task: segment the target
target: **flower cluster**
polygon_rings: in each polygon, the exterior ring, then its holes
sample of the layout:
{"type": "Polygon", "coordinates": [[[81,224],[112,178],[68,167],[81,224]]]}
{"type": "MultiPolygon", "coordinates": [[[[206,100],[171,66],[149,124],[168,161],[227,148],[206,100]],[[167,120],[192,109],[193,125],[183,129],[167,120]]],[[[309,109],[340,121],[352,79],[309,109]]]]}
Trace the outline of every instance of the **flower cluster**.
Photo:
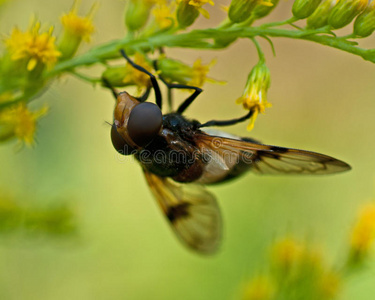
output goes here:
{"type": "Polygon", "coordinates": [[[335,299],[339,293],[342,279],[341,274],[326,264],[320,251],[306,243],[290,237],[286,237],[275,242],[271,248],[270,267],[270,274],[259,275],[247,283],[244,288],[243,295],[243,300],[260,300],[285,299],[291,300],[304,299],[335,299]]]}
{"type": "Polygon", "coordinates": [[[364,37],[369,36],[375,29],[375,24],[373,20],[374,10],[374,5],[373,1],[363,0],[306,0],[296,0],[294,3],[292,12],[296,19],[307,19],[308,28],[316,29],[321,28],[326,26],[330,29],[338,29],[346,26],[352,22],[355,17],[356,19],[353,31],[354,35],[364,37]]]}
{"type": "MultiPolygon", "coordinates": [[[[197,59],[192,66],[186,64],[178,60],[168,58],[163,54],[156,60],[154,64],[142,54],[136,53],[133,58],[135,63],[150,72],[160,76],[168,82],[194,86],[197,87],[202,87],[205,82],[218,83],[222,83],[224,82],[215,80],[207,76],[210,69],[215,63],[214,59],[207,65],[202,64],[202,59],[197,59]]],[[[133,85],[137,86],[139,94],[144,89],[151,85],[150,80],[148,75],[136,69],[129,64],[124,65],[126,66],[112,66],[107,68],[102,74],[102,78],[113,87],[121,87],[133,85]]]]}
{"type": "Polygon", "coordinates": [[[358,264],[362,262],[368,256],[375,238],[375,206],[374,202],[364,206],[359,213],[356,221],[353,227],[350,238],[350,253],[349,260],[351,264],[358,264]]]}
{"type": "Polygon", "coordinates": [[[200,14],[209,19],[209,13],[202,7],[206,4],[215,5],[212,0],[151,0],[130,0],[125,15],[125,24],[129,31],[138,31],[142,30],[145,32],[152,32],[156,30],[163,30],[170,29],[175,30],[188,27],[193,24],[200,14]]]}
{"type": "MultiPolygon", "coordinates": [[[[168,57],[164,48],[171,47],[206,49],[220,49],[228,47],[239,38],[247,38],[253,41],[258,51],[259,61],[250,72],[243,94],[237,100],[251,115],[248,131],[252,129],[258,116],[271,106],[267,99],[267,94],[270,84],[270,73],[265,63],[265,59],[256,37],[263,37],[272,44],[270,37],[279,36],[308,40],[337,48],[360,56],[375,63],[375,51],[371,49],[362,49],[347,39],[354,38],[367,37],[375,31],[375,0],[295,0],[292,9],[293,17],[281,22],[266,23],[256,28],[251,25],[271,13],[279,4],[279,0],[232,0],[227,9],[226,18],[217,27],[186,32],[201,15],[208,18],[209,14],[206,8],[214,5],[214,0],[131,0],[126,2],[124,23],[128,32],[125,37],[94,48],[79,57],[76,54],[83,41],[88,41],[95,30],[92,20],[96,5],[84,17],[78,14],[78,0],[71,10],[61,16],[62,32],[56,36],[54,27],[46,27],[36,20],[26,31],[15,27],[5,40],[5,50],[1,57],[0,80],[0,99],[9,99],[0,103],[0,109],[21,103],[27,104],[44,90],[48,82],[64,73],[72,74],[87,82],[95,84],[104,80],[115,87],[132,85],[137,87],[139,93],[150,86],[149,78],[128,65],[113,65],[112,61],[119,58],[119,50],[124,49],[140,65],[155,75],[159,75],[169,82],[201,87],[206,82],[222,83],[207,77],[208,72],[213,62],[205,66],[198,58],[192,66],[168,57]],[[101,64],[106,68],[101,76],[91,77],[78,72],[78,67],[101,64]],[[337,37],[332,34],[333,30],[346,26],[354,20],[353,34],[343,37],[337,37]],[[299,30],[279,30],[278,26],[291,24],[299,30]],[[295,26],[294,21],[306,19],[306,27],[295,26]],[[155,59],[155,51],[160,53],[155,59]]],[[[212,9],[219,9],[216,5],[212,9]]],[[[20,138],[25,141],[30,139],[20,138]]]]}
{"type": "Polygon", "coordinates": [[[2,193],[0,196],[0,234],[8,234],[16,232],[21,233],[27,233],[30,237],[35,236],[48,235],[56,237],[65,237],[77,234],[78,230],[76,216],[72,208],[67,205],[60,205],[52,207],[41,207],[21,205],[14,197],[2,193]]]}
{"type": "Polygon", "coordinates": [[[314,299],[327,300],[338,299],[344,283],[347,278],[347,274],[355,271],[357,266],[363,263],[370,255],[371,247],[375,239],[375,204],[371,203],[362,208],[356,221],[350,233],[350,239],[347,244],[348,260],[341,262],[337,262],[337,266],[333,267],[326,263],[322,252],[318,248],[290,236],[275,241],[271,247],[270,254],[268,272],[256,275],[253,279],[244,284],[242,296],[242,300],[263,300],[286,299],[290,300],[309,299],[314,299]]]}
{"type": "Polygon", "coordinates": [[[52,69],[57,62],[71,58],[76,52],[82,40],[88,40],[94,29],[91,21],[92,13],[85,17],[81,17],[77,15],[77,4],[73,8],[69,13],[63,15],[61,19],[64,30],[58,42],[53,27],[46,28],[38,21],[33,21],[29,28],[24,31],[15,26],[10,35],[4,39],[5,51],[1,57],[0,78],[0,140],[3,141],[15,138],[21,142],[29,146],[33,145],[37,122],[41,117],[47,113],[47,108],[43,107],[35,111],[30,111],[28,105],[31,100],[44,89],[47,83],[51,78],[47,78],[46,74],[52,69]]]}

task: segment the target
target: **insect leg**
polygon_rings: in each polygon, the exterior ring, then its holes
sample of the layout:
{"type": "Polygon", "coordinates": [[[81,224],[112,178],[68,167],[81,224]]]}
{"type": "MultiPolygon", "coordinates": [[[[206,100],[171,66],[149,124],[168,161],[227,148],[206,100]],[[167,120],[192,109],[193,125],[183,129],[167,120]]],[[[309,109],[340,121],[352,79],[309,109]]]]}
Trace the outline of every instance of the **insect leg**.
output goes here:
{"type": "MultiPolygon", "coordinates": [[[[162,108],[162,98],[160,89],[156,79],[155,76],[142,67],[136,64],[128,57],[123,49],[121,49],[120,52],[122,56],[126,59],[128,63],[134,67],[136,69],[146,74],[150,77],[151,82],[154,89],[156,102],[160,109],[162,108]]],[[[143,97],[142,95],[141,100],[143,97]]]]}
{"type": "Polygon", "coordinates": [[[117,97],[119,93],[116,90],[104,76],[102,79],[102,80],[105,87],[109,88],[112,92],[112,93],[114,97],[116,101],[117,99],[117,97]]]}
{"type": "MultiPolygon", "coordinates": [[[[168,98],[169,106],[171,109],[172,103],[171,89],[175,88],[178,89],[190,89],[194,90],[193,94],[191,95],[186,99],[184,101],[177,109],[177,113],[182,114],[186,109],[197,97],[202,91],[202,89],[201,88],[187,85],[177,84],[173,84],[169,83],[160,75],[159,74],[159,79],[167,86],[168,90],[168,98]]],[[[154,61],[154,69],[158,71],[157,62],[157,61],[154,61]]]]}
{"type": "Polygon", "coordinates": [[[214,120],[209,121],[203,124],[198,125],[198,128],[214,126],[227,126],[236,124],[244,121],[248,119],[253,115],[254,111],[252,110],[250,110],[245,116],[238,118],[230,120],[226,120],[222,121],[214,120]]]}
{"type": "Polygon", "coordinates": [[[149,86],[142,96],[138,97],[135,97],[138,101],[143,102],[145,102],[148,98],[151,90],[151,86],[150,88],[149,86]]]}

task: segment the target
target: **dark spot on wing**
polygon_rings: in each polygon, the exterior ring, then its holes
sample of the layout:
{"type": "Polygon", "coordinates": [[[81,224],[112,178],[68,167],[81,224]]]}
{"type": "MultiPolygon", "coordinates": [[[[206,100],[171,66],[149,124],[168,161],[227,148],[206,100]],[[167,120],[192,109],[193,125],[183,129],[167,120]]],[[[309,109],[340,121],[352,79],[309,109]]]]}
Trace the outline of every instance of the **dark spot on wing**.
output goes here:
{"type": "Polygon", "coordinates": [[[257,144],[261,144],[261,142],[255,139],[247,137],[241,137],[241,140],[248,142],[257,144]]]}
{"type": "Polygon", "coordinates": [[[189,216],[188,207],[189,209],[190,204],[185,202],[186,203],[182,203],[169,207],[169,208],[167,212],[167,218],[173,223],[177,221],[179,219],[184,218],[189,216]]]}
{"type": "Polygon", "coordinates": [[[278,153],[284,153],[288,152],[288,148],[279,147],[275,146],[271,146],[270,149],[272,151],[278,153]]]}

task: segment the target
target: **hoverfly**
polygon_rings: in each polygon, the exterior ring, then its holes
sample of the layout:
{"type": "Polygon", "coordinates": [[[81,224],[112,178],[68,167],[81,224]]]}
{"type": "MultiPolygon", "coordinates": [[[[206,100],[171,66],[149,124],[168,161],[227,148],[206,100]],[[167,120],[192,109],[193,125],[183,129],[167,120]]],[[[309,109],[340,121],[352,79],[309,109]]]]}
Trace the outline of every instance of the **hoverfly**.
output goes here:
{"type": "MultiPolygon", "coordinates": [[[[122,56],[136,69],[147,74],[150,78],[151,84],[143,96],[139,98],[134,97],[125,92],[117,93],[104,78],[105,85],[111,89],[117,100],[114,112],[114,122],[111,128],[111,138],[114,148],[123,155],[134,155],[141,165],[147,182],[155,198],[179,239],[190,248],[200,253],[212,253],[217,250],[221,239],[222,222],[219,208],[214,196],[204,188],[204,185],[223,182],[237,177],[248,171],[260,174],[328,174],[350,170],[350,165],[329,156],[309,151],[265,145],[249,138],[243,138],[219,131],[208,131],[207,127],[232,125],[250,118],[253,112],[237,119],[222,121],[213,120],[202,124],[198,121],[185,118],[183,113],[202,91],[199,87],[169,83],[159,75],[159,79],[170,89],[190,89],[194,91],[174,112],[162,114],[162,97],[156,77],[142,67],[136,64],[121,50],[122,56]],[[155,94],[156,104],[145,102],[152,88],[155,94]]],[[[153,64],[157,70],[157,61],[153,64]]]]}

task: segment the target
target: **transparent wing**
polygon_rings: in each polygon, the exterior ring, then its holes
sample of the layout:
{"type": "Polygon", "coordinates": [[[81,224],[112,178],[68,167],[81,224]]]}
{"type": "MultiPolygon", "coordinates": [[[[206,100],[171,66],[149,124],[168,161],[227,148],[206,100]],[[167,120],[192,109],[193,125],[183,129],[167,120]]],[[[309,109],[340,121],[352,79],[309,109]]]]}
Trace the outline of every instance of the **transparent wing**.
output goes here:
{"type": "Polygon", "coordinates": [[[164,214],[169,221],[174,231],[180,240],[190,248],[204,254],[214,253],[217,250],[221,240],[222,224],[220,211],[214,196],[206,190],[203,186],[195,184],[184,184],[178,183],[169,178],[160,177],[145,170],[145,176],[153,194],[158,202],[164,214]]]}
{"type": "Polygon", "coordinates": [[[217,167],[225,162],[226,168],[232,168],[238,164],[247,164],[250,170],[257,173],[264,174],[328,174],[346,171],[352,168],[344,162],[329,156],[309,151],[273,146],[259,144],[248,141],[209,135],[202,133],[195,134],[195,141],[197,145],[202,153],[208,153],[208,156],[212,157],[211,162],[219,161],[215,156],[221,157],[220,163],[214,163],[217,167]]]}

